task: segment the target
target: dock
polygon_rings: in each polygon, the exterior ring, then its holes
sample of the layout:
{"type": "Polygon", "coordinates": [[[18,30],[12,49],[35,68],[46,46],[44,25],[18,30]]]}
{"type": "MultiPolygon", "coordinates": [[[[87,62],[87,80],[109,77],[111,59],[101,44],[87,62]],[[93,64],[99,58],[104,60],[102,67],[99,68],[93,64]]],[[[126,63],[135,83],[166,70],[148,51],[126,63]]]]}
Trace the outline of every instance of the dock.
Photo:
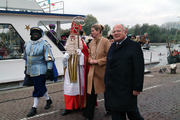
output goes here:
{"type": "MultiPolygon", "coordinates": [[[[138,106],[141,114],[145,120],[180,120],[180,65],[178,62],[177,67],[176,74],[170,74],[170,71],[167,70],[165,73],[159,73],[160,68],[169,68],[169,65],[151,68],[151,73],[144,74],[144,84],[143,91],[138,97],[138,106]]],[[[51,98],[53,102],[50,109],[46,110],[44,108],[46,102],[44,98],[40,98],[37,110],[37,114],[35,116],[27,118],[26,116],[29,112],[33,104],[33,99],[32,95],[33,87],[26,87],[15,89],[8,90],[4,90],[0,91],[0,120],[57,120],[82,120],[85,118],[82,116],[83,110],[73,110],[70,114],[63,116],[61,115],[65,108],[64,103],[64,99],[63,82],[53,83],[47,84],[48,93],[51,98]]],[[[95,109],[94,120],[111,120],[111,116],[104,116],[105,112],[106,113],[104,105],[104,97],[102,92],[97,98],[98,104],[95,109]]]]}

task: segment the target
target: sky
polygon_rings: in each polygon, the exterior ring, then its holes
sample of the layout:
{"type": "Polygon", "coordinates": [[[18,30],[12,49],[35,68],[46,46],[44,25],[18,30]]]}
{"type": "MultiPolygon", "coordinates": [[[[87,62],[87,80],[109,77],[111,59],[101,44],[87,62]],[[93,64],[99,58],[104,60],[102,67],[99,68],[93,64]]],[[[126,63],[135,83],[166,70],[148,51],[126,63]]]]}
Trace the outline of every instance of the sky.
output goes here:
{"type": "MultiPolygon", "coordinates": [[[[123,24],[127,26],[131,27],[137,24],[143,25],[143,23],[148,23],[149,25],[156,24],[160,26],[164,23],[169,22],[173,22],[177,21],[180,22],[180,0],[64,0],[64,13],[67,14],[75,14],[86,15],[91,14],[98,19],[98,23],[103,25],[108,24],[111,28],[112,29],[114,25],[119,24],[123,24]]],[[[62,25],[61,27],[65,29],[69,28],[70,25],[62,25]]],[[[50,0],[51,3],[54,3],[59,0],[50,0]]],[[[55,9],[58,9],[58,3],[56,6],[55,4],[55,9]]],[[[62,11],[54,11],[57,12],[62,13],[62,11]]],[[[59,4],[59,6],[62,6],[62,4],[59,4]]]]}

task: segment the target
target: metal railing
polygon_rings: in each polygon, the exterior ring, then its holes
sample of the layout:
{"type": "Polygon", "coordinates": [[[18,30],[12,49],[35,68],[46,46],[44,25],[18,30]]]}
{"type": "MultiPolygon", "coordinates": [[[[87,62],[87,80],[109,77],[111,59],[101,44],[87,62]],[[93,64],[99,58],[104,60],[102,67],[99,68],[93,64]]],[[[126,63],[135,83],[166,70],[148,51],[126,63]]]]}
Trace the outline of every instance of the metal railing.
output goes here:
{"type": "Polygon", "coordinates": [[[39,4],[43,3],[44,4],[39,6],[45,11],[43,12],[47,12],[46,9],[49,9],[49,13],[51,13],[53,11],[62,10],[64,15],[64,1],[59,1],[51,3],[50,0],[45,0],[37,1],[37,0],[35,1],[39,4]],[[53,10],[51,8],[52,4],[57,5],[55,4],[60,4],[58,3],[63,4],[63,7],[59,9],[53,10]],[[43,5],[46,3],[48,4],[48,7],[43,5]]]}

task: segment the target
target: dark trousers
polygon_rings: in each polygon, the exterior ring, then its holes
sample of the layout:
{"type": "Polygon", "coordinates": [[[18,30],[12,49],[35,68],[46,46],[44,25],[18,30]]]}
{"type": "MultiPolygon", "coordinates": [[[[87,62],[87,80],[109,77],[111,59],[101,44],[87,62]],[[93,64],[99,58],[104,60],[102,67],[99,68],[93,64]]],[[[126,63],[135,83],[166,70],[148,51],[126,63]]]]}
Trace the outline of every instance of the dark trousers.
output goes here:
{"type": "Polygon", "coordinates": [[[126,120],[126,113],[129,119],[130,120],[144,120],[144,119],[140,114],[138,107],[135,111],[126,112],[118,111],[111,110],[111,114],[112,120],[126,120]]]}
{"type": "MultiPolygon", "coordinates": [[[[106,112],[111,111],[109,109],[105,108],[106,112]]],[[[104,104],[105,102],[105,97],[104,98],[104,104]]],[[[104,96],[105,96],[105,92],[104,91],[104,96]]]]}
{"type": "Polygon", "coordinates": [[[83,113],[83,115],[85,118],[89,118],[92,119],[94,115],[94,110],[96,105],[97,95],[96,93],[95,95],[94,85],[92,85],[92,90],[90,95],[89,95],[87,103],[83,113]]]}

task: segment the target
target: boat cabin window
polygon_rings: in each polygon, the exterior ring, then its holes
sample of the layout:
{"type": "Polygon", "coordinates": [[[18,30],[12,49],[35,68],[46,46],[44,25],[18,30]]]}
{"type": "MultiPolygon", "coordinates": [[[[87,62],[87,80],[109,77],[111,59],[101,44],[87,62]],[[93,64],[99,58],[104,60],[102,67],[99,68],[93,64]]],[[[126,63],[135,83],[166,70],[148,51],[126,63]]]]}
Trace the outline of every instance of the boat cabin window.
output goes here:
{"type": "Polygon", "coordinates": [[[21,37],[15,29],[11,24],[1,24],[0,22],[0,60],[13,59],[21,59],[21,55],[23,52],[23,47],[25,42],[23,41],[21,37]]]}

